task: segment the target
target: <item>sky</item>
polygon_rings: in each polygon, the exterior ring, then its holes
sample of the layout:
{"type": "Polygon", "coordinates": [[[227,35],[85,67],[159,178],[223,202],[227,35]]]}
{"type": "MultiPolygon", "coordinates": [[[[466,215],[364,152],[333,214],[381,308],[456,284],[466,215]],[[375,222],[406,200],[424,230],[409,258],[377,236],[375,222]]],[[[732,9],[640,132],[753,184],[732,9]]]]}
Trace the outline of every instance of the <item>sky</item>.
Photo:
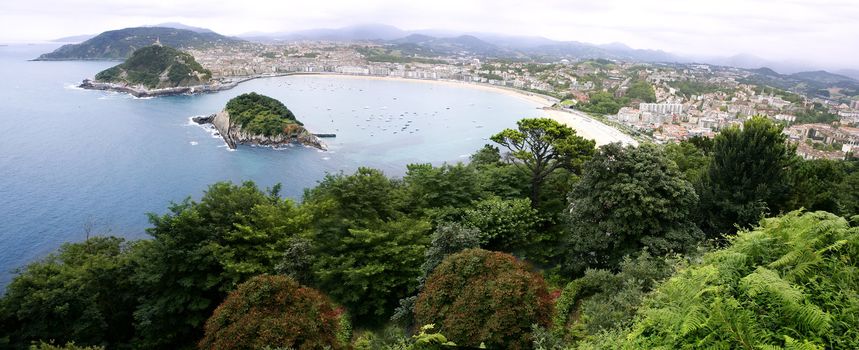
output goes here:
{"type": "Polygon", "coordinates": [[[599,44],[619,42],[638,49],[657,49],[692,57],[725,57],[741,54],[748,54],[776,61],[811,65],[831,69],[846,68],[859,69],[859,0],[504,0],[360,0],[327,1],[261,0],[224,1],[205,0],[0,0],[0,43],[46,40],[81,34],[96,34],[107,30],[166,22],[175,22],[212,29],[222,34],[235,35],[251,32],[282,32],[319,28],[334,28],[358,24],[376,23],[393,25],[406,30],[432,29],[465,32],[487,32],[517,35],[540,36],[557,40],[571,40],[599,44]]]}

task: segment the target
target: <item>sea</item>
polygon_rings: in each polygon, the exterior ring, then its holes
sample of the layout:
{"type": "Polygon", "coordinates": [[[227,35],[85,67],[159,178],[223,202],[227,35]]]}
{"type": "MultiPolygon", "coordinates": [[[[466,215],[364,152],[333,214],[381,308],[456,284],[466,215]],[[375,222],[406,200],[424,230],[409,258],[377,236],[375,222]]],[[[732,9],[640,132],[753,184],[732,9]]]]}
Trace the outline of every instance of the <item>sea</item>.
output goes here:
{"type": "Polygon", "coordinates": [[[39,62],[28,61],[59,46],[54,44],[0,46],[0,290],[4,289],[18,269],[57,250],[63,243],[83,241],[89,235],[114,235],[134,239],[146,238],[147,213],[164,214],[171,203],[201,196],[209,185],[219,181],[255,181],[262,189],[281,183],[283,196],[300,201],[305,189],[316,185],[327,174],[354,172],[359,166],[376,168],[395,178],[404,175],[408,163],[466,163],[470,154],[489,142],[488,137],[524,118],[540,115],[535,103],[490,90],[425,82],[300,75],[250,80],[233,89],[212,94],[137,99],[125,94],[79,89],[77,83],[119,62],[39,62]],[[251,91],[280,99],[312,133],[335,133],[337,138],[325,139],[329,151],[298,146],[276,149],[241,146],[231,151],[211,129],[192,123],[190,117],[217,113],[232,97],[251,91]]]}

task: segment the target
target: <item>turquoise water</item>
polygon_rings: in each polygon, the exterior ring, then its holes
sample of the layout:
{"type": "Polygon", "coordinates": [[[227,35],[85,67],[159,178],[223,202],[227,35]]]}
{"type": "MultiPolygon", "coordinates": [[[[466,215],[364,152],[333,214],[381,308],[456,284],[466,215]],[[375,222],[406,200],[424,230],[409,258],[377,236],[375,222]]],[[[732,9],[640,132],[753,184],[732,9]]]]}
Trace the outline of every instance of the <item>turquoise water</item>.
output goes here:
{"type": "Polygon", "coordinates": [[[26,62],[54,46],[0,46],[0,231],[0,288],[6,285],[12,276],[11,271],[58,248],[64,242],[84,240],[86,223],[92,223],[96,231],[132,238],[144,238],[148,212],[164,213],[170,202],[198,196],[213,182],[253,180],[265,188],[282,182],[284,196],[299,199],[304,189],[315,185],[326,173],[354,171],[359,166],[375,167],[392,176],[402,176],[406,164],[420,162],[443,163],[461,161],[484,144],[492,133],[514,125],[519,118],[537,116],[535,106],[526,101],[489,91],[424,83],[311,76],[295,76],[254,80],[218,94],[138,99],[126,95],[73,88],[75,83],[117,63],[113,62],[26,62]],[[278,150],[244,147],[231,151],[205,128],[189,123],[190,116],[210,114],[219,111],[230,98],[252,90],[282,100],[313,133],[337,133],[337,139],[326,139],[331,151],[325,152],[299,146],[278,150]]]}

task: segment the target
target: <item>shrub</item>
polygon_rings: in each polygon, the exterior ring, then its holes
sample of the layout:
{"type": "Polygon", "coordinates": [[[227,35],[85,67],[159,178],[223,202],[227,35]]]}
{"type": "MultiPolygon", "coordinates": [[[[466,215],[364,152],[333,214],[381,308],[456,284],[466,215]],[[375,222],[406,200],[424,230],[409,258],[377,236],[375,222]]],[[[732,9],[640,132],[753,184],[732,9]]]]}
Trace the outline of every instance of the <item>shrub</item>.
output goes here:
{"type": "Polygon", "coordinates": [[[799,349],[859,349],[859,238],[859,228],[851,226],[846,220],[824,212],[807,213],[793,212],[782,217],[763,220],[760,227],[750,232],[743,232],[730,240],[731,246],[704,255],[702,262],[681,271],[657,288],[638,312],[638,317],[629,334],[608,338],[601,336],[594,340],[609,348],[721,349],[733,348],[776,349],[781,347],[799,349]]]}
{"type": "Polygon", "coordinates": [[[200,349],[257,349],[268,346],[299,349],[340,348],[342,344],[338,340],[338,334],[342,325],[340,321],[341,313],[329,299],[314,289],[303,287],[289,277],[262,275],[253,278],[238,286],[217,309],[205,324],[205,336],[199,343],[200,349]]]}
{"type": "Polygon", "coordinates": [[[547,286],[542,277],[530,270],[528,265],[507,254],[476,249],[470,249],[447,257],[428,278],[424,289],[418,297],[415,310],[417,324],[435,324],[448,339],[459,345],[476,347],[483,343],[490,348],[522,349],[530,347],[532,324],[549,325],[552,308],[547,286]]]}

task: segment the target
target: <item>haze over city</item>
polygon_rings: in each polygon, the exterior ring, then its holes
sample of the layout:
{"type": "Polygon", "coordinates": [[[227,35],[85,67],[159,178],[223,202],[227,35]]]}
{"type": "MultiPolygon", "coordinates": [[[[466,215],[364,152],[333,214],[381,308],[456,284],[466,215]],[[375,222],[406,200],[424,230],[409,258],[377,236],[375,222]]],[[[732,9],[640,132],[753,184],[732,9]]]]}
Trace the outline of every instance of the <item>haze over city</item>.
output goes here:
{"type": "Polygon", "coordinates": [[[779,1],[766,0],[688,1],[681,0],[651,1],[610,0],[601,2],[544,0],[528,2],[501,0],[411,2],[407,4],[392,0],[289,2],[255,0],[225,3],[196,0],[171,1],[161,0],[144,2],[123,0],[109,2],[90,0],[53,1],[38,0],[22,2],[4,2],[0,7],[0,43],[43,41],[71,35],[95,34],[108,30],[167,22],[175,22],[208,28],[225,35],[239,35],[264,32],[287,32],[319,28],[332,28],[369,23],[393,25],[404,30],[433,30],[453,35],[463,33],[494,33],[522,36],[539,36],[555,40],[576,41],[599,44],[622,43],[636,49],[662,50],[692,58],[728,57],[743,54],[814,69],[859,69],[854,59],[859,48],[851,43],[859,32],[859,8],[851,0],[801,0],[779,1]]]}

